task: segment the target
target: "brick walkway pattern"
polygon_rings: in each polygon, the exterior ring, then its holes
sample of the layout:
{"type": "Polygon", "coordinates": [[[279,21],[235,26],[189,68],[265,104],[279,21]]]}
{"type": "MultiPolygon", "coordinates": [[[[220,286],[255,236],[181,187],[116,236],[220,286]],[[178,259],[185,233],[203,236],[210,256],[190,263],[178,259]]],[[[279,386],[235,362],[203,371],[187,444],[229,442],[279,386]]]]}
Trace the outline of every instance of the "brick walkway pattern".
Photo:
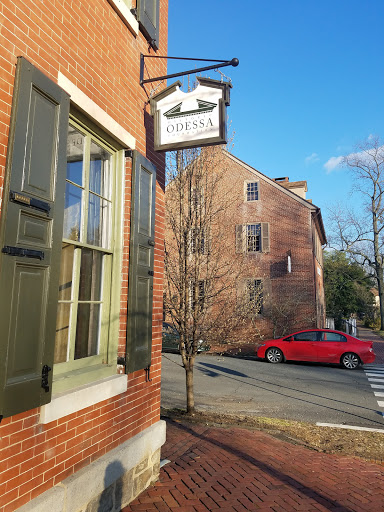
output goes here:
{"type": "Polygon", "coordinates": [[[148,511],[203,512],[211,511],[232,512],[258,511],[288,512],[292,511],[315,512],[384,512],[384,469],[382,465],[367,462],[354,458],[320,453],[276,439],[265,433],[238,428],[218,428],[172,421],[167,421],[167,441],[163,448],[162,457],[171,460],[161,470],[159,481],[123,510],[123,512],[148,511]]]}
{"type": "Polygon", "coordinates": [[[371,330],[362,326],[358,326],[357,333],[357,338],[362,340],[366,340],[373,341],[373,349],[376,356],[374,364],[384,364],[384,339],[371,330]]]}

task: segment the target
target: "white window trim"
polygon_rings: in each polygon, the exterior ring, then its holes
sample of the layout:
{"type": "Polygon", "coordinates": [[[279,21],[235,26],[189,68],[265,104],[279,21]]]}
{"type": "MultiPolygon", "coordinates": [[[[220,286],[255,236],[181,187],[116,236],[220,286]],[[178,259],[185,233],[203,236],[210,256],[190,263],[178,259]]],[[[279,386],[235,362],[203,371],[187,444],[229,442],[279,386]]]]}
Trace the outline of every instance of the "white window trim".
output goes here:
{"type": "Polygon", "coordinates": [[[138,22],[131,12],[127,5],[127,3],[122,0],[108,0],[111,5],[114,9],[119,15],[134,35],[138,35],[139,31],[139,26],[138,22]]]}
{"type": "Polygon", "coordinates": [[[126,148],[135,149],[136,143],[136,139],[126,130],[120,125],[108,114],[75,85],[64,75],[60,71],[58,74],[58,85],[64,89],[70,96],[71,102],[75,105],[106,132],[110,135],[124,147],[126,148]]]}
{"type": "Polygon", "coordinates": [[[251,203],[259,201],[260,190],[259,187],[259,180],[247,180],[245,181],[244,182],[244,202],[249,203],[251,203]],[[250,200],[247,199],[247,187],[248,183],[257,183],[257,185],[258,199],[250,200]]]}
{"type": "Polygon", "coordinates": [[[40,414],[40,423],[46,424],[64,417],[108,399],[126,392],[127,390],[127,375],[114,375],[114,376],[103,379],[97,381],[69,391],[53,395],[51,402],[41,407],[40,414]]]}

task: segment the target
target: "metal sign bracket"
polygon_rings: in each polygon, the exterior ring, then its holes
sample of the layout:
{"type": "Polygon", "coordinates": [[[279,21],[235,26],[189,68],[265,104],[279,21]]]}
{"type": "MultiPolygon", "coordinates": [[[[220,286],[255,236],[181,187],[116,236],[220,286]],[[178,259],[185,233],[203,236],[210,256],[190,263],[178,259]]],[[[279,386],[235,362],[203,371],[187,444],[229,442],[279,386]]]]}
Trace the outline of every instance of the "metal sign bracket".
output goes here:
{"type": "Polygon", "coordinates": [[[142,86],[146,83],[168,79],[187,75],[227,66],[231,66],[235,67],[239,65],[239,61],[236,57],[228,61],[213,59],[186,58],[180,57],[161,56],[155,55],[145,55],[141,53],[140,56],[140,85],[142,86]],[[153,58],[181,60],[203,61],[208,62],[216,62],[216,64],[200,68],[158,77],[146,79],[144,79],[144,58],[153,58]]]}

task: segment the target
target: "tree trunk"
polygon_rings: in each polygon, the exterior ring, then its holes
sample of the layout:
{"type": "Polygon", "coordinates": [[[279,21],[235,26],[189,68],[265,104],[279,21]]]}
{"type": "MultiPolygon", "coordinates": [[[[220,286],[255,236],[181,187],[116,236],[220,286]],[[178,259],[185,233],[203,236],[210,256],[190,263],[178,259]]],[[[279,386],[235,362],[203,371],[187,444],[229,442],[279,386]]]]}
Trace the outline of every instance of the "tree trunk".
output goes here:
{"type": "Polygon", "coordinates": [[[378,265],[377,268],[377,272],[376,270],[377,275],[378,291],[379,295],[380,317],[380,330],[384,331],[384,282],[383,269],[382,267],[378,265]]]}
{"type": "Polygon", "coordinates": [[[193,370],[193,361],[189,361],[187,366],[185,367],[186,375],[186,387],[187,409],[187,414],[192,414],[195,410],[194,393],[193,370]]]}
{"type": "MultiPolygon", "coordinates": [[[[373,195],[372,202],[373,235],[374,249],[375,267],[377,279],[379,296],[380,312],[380,330],[384,331],[384,291],[383,270],[383,266],[382,257],[380,253],[379,244],[379,234],[378,223],[375,205],[373,195]]],[[[376,193],[376,188],[374,190],[376,193]]]]}

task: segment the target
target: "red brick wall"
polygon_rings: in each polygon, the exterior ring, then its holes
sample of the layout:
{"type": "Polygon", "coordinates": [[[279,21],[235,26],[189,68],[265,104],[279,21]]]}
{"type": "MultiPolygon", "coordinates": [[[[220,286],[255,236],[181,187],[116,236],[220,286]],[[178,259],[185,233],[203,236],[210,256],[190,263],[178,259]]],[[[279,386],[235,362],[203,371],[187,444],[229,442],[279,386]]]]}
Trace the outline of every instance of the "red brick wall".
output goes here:
{"type": "MultiPolygon", "coordinates": [[[[160,409],[160,378],[161,344],[164,213],[164,156],[153,152],[153,125],[147,102],[151,85],[139,86],[140,53],[149,54],[147,42],[141,33],[135,37],[106,0],[53,0],[46,2],[39,0],[3,0],[0,4],[0,194],[2,198],[16,58],[22,55],[53,80],[57,82],[58,72],[62,73],[136,139],[136,149],[152,161],[157,167],[154,300],[153,319],[153,345],[151,382],[146,382],[144,370],[128,375],[128,392],[46,425],[39,424],[39,408],[3,420],[0,425],[0,512],[9,512],[14,510],[157,421],[160,409]]],[[[127,177],[125,187],[125,213],[119,354],[124,354],[125,349],[130,220],[131,162],[127,159],[127,177]]],[[[160,0],[160,55],[167,55],[168,0],[160,0]]],[[[151,77],[166,74],[166,61],[161,59],[146,59],[146,68],[151,77]]]]}
{"type": "Polygon", "coordinates": [[[226,216],[231,218],[233,224],[228,233],[232,241],[233,256],[239,259],[239,266],[241,256],[235,254],[235,225],[240,224],[265,222],[269,223],[270,241],[270,252],[246,255],[246,263],[241,272],[244,277],[264,279],[265,296],[269,291],[269,297],[265,297],[265,314],[258,316],[255,323],[257,327],[257,336],[272,337],[273,331],[271,301],[275,304],[279,300],[296,302],[294,311],[286,331],[315,327],[317,313],[315,291],[315,276],[312,231],[311,210],[296,199],[287,195],[282,187],[276,187],[267,180],[252,173],[239,162],[228,157],[225,161],[226,178],[223,182],[222,197],[229,193],[234,197],[230,206],[231,212],[226,211],[226,216]],[[244,183],[246,181],[259,181],[259,200],[252,202],[244,202],[244,183]],[[288,274],[288,253],[291,257],[292,271],[288,274]]]}
{"type": "MultiPolygon", "coordinates": [[[[311,217],[310,210],[296,199],[288,196],[282,188],[276,187],[265,179],[254,175],[238,162],[230,160],[228,164],[229,168],[227,185],[234,195],[233,210],[232,216],[234,225],[256,222],[268,222],[270,235],[270,253],[259,253],[247,256],[248,264],[244,272],[246,277],[262,277],[270,280],[270,300],[274,301],[285,296],[288,301],[294,295],[299,295],[301,302],[296,312],[295,319],[295,324],[290,327],[293,329],[313,327],[308,320],[316,315],[315,287],[311,217]],[[244,182],[247,180],[259,181],[259,200],[252,202],[244,202],[244,182]],[[287,272],[288,253],[291,255],[292,273],[287,272]]],[[[272,332],[271,320],[262,315],[257,322],[264,336],[271,336],[272,332]]],[[[235,228],[231,234],[233,238],[233,247],[235,247],[235,228]]]]}

